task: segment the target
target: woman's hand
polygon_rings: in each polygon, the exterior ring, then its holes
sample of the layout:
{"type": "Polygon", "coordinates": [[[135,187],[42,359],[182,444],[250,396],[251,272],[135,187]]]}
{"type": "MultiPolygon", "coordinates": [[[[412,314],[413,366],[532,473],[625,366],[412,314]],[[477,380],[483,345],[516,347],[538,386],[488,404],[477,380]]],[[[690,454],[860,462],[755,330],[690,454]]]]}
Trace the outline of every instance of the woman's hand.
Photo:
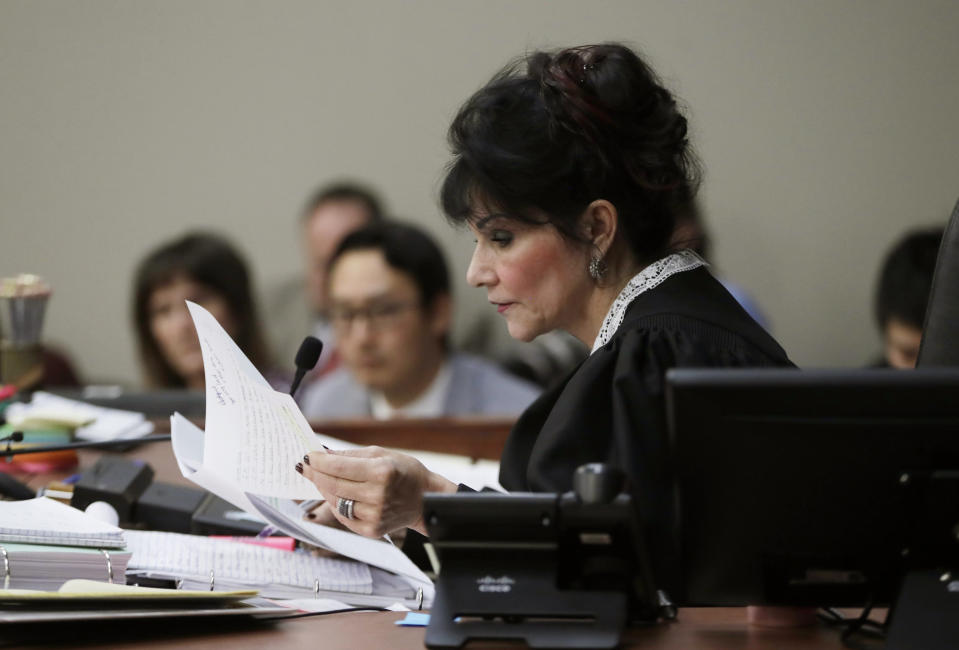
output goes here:
{"type": "Polygon", "coordinates": [[[355,532],[370,537],[377,537],[399,528],[410,527],[425,535],[426,529],[423,521],[422,502],[424,492],[456,492],[456,484],[428,470],[415,458],[375,446],[351,450],[309,453],[297,467],[301,473],[315,483],[330,505],[328,512],[342,524],[355,532]],[[337,504],[340,498],[354,500],[353,519],[348,519],[338,512],[337,504]]]}

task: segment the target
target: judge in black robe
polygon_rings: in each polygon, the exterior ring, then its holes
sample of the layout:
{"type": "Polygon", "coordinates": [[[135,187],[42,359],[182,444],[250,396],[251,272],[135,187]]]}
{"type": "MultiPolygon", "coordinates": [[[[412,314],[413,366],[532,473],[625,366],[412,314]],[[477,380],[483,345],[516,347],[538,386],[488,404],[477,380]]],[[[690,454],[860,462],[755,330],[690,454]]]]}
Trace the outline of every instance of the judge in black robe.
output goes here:
{"type": "MultiPolygon", "coordinates": [[[[538,398],[517,421],[503,451],[499,481],[509,491],[562,492],[572,489],[573,473],[579,465],[600,461],[622,470],[641,516],[654,564],[664,565],[672,559],[669,463],[665,400],[665,373],[673,367],[755,367],[792,365],[780,345],[755,322],[704,266],[672,275],[656,287],[638,295],[628,307],[623,322],[605,345],[594,351],[577,369],[538,398]]],[[[666,571],[655,571],[667,582],[666,571]]]]}
{"type": "MultiPolygon", "coordinates": [[[[671,367],[790,366],[784,351],[758,326],[706,270],[701,259],[687,251],[670,252],[677,211],[694,197],[698,173],[688,146],[686,121],[673,97],[638,56],[622,44],[608,43],[529,54],[524,65],[509,65],[462,106],[449,131],[453,155],[440,196],[447,218],[467,226],[477,242],[466,280],[485,290],[514,337],[527,341],[551,329],[564,329],[595,349],[567,380],[541,396],[517,422],[502,456],[501,482],[508,490],[566,491],[578,466],[596,460],[622,467],[638,506],[656,564],[670,551],[670,486],[664,406],[664,376],[671,367]]],[[[316,484],[329,503],[326,514],[353,530],[372,537],[404,526],[425,533],[422,504],[424,492],[454,492],[459,486],[405,455],[375,447],[327,454],[312,453],[296,469],[316,484]]]]}

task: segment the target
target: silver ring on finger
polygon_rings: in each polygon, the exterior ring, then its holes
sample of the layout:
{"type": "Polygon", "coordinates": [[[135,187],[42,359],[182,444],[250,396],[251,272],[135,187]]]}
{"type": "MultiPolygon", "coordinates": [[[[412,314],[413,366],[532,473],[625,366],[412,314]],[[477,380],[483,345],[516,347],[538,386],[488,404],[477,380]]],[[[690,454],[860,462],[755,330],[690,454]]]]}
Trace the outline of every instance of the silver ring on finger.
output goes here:
{"type": "Polygon", "coordinates": [[[339,514],[347,519],[351,520],[355,519],[354,510],[355,501],[353,499],[341,498],[337,498],[337,510],[339,514]]]}

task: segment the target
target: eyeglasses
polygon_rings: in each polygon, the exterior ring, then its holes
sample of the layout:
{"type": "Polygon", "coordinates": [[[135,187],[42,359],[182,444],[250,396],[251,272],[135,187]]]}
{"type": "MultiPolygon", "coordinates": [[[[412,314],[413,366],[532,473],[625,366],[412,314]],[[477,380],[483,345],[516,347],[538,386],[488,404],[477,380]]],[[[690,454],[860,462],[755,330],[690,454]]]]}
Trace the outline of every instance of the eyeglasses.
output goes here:
{"type": "Polygon", "coordinates": [[[362,318],[371,330],[383,330],[394,326],[399,322],[399,318],[405,311],[419,307],[419,303],[413,302],[387,302],[370,305],[362,308],[352,308],[344,306],[333,306],[330,311],[330,316],[333,327],[341,333],[349,332],[356,320],[362,318]]]}

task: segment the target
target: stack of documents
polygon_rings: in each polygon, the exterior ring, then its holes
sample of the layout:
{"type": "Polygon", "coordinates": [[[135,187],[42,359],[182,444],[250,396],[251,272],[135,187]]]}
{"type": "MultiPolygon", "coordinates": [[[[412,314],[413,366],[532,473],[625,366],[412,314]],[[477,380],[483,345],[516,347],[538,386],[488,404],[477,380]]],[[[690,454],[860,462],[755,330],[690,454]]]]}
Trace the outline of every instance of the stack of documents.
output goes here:
{"type": "Polygon", "coordinates": [[[45,497],[13,502],[0,501],[0,583],[4,588],[49,590],[57,588],[70,579],[87,579],[109,582],[125,582],[125,570],[131,554],[119,549],[124,546],[123,530],[98,520],[80,511],[45,497]]]}
{"type": "Polygon", "coordinates": [[[32,589],[45,591],[56,590],[67,581],[73,579],[82,579],[125,584],[125,574],[131,554],[125,551],[64,546],[10,543],[3,543],[0,547],[0,563],[5,573],[1,586],[5,589],[32,589]]]}
{"type": "Polygon", "coordinates": [[[105,548],[120,548],[124,546],[124,531],[120,528],[99,520],[81,511],[46,497],[40,497],[32,499],[19,501],[0,501],[0,544],[7,542],[17,542],[105,548]]]}
{"type": "Polygon", "coordinates": [[[127,531],[128,549],[133,552],[128,571],[129,575],[178,580],[183,589],[229,591],[241,588],[255,588],[266,598],[332,597],[340,597],[345,593],[361,596],[372,595],[373,581],[369,566],[356,561],[316,557],[304,551],[296,552],[200,536],[165,532],[127,531]]]}
{"type": "MultiPolygon", "coordinates": [[[[138,619],[240,616],[258,617],[288,614],[289,609],[278,607],[267,607],[247,601],[257,595],[256,591],[250,590],[226,592],[195,591],[141,587],[132,585],[110,584],[77,579],[69,581],[55,591],[42,591],[15,589],[0,590],[0,625],[8,623],[42,623],[61,624],[68,621],[108,621],[138,619]]],[[[27,645],[35,645],[44,631],[34,625],[21,630],[27,645]]],[[[4,641],[9,642],[11,628],[4,628],[4,641]]]]}
{"type": "Polygon", "coordinates": [[[97,441],[138,438],[152,433],[154,426],[142,413],[95,406],[87,403],[69,399],[41,391],[33,393],[32,400],[29,404],[14,403],[10,405],[4,413],[9,424],[24,429],[53,427],[58,428],[76,429],[76,438],[83,440],[97,441]]]}
{"type": "MultiPolygon", "coordinates": [[[[284,393],[274,391],[208,311],[197,305],[187,302],[201,343],[206,381],[206,433],[178,414],[170,418],[173,448],[180,470],[185,477],[248,513],[263,518],[280,531],[299,540],[359,561],[368,566],[372,580],[372,593],[338,593],[333,597],[352,605],[390,604],[398,601],[411,608],[429,607],[434,594],[434,584],[399,549],[386,541],[366,538],[351,532],[305,522],[296,501],[322,498],[316,486],[293,469],[307,452],[323,450],[324,438],[315,434],[291,397],[284,393]]],[[[310,574],[307,579],[314,582],[320,576],[310,574]]]]}

